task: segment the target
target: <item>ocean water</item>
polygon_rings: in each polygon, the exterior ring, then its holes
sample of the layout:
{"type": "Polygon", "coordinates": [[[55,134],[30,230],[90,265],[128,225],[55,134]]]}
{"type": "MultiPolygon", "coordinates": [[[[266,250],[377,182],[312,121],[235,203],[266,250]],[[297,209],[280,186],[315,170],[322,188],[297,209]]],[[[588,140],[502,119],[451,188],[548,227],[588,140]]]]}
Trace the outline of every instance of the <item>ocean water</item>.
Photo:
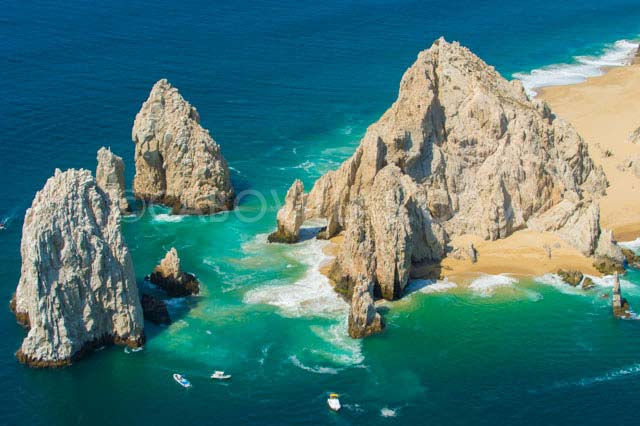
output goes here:
{"type": "MultiPolygon", "coordinates": [[[[199,111],[204,125],[219,143],[232,169],[233,184],[241,195],[237,212],[205,218],[173,217],[162,207],[151,207],[123,224],[142,291],[152,291],[143,280],[169,247],[176,246],[186,269],[197,274],[203,285],[202,295],[169,303],[175,323],[166,328],[147,324],[148,342],[143,351],[131,352],[119,347],[105,348],[70,368],[53,371],[30,370],[18,364],[13,355],[25,335],[7,309],[0,311],[0,424],[22,425],[125,424],[313,425],[466,424],[595,425],[636,422],[640,380],[640,321],[614,321],[603,293],[610,290],[611,279],[597,280],[597,289],[588,292],[559,285],[553,275],[522,281],[508,275],[478,277],[471,284],[416,282],[405,299],[381,306],[389,326],[386,333],[363,341],[350,340],[345,333],[346,304],[330,290],[317,268],[325,259],[321,242],[311,240],[289,247],[265,244],[281,199],[295,177],[307,185],[350,155],[368,126],[394,101],[402,72],[439,36],[461,41],[508,77],[522,78],[532,94],[539,85],[573,83],[598,73],[600,65],[622,65],[640,33],[640,2],[627,0],[510,2],[356,1],[295,2],[290,0],[245,2],[195,1],[187,4],[163,0],[94,2],[3,1],[0,19],[0,185],[2,196],[0,217],[9,227],[0,233],[0,295],[8,302],[20,276],[20,228],[25,209],[55,168],[81,167],[94,169],[96,151],[103,144],[125,158],[129,184],[133,175],[133,144],[129,133],[136,113],[156,79],[168,78],[199,111]],[[326,409],[327,392],[340,392],[344,408],[338,415],[326,409]],[[215,369],[225,369],[235,377],[229,383],[212,383],[207,377],[215,369]],[[186,391],[171,380],[172,372],[183,372],[195,386],[186,391]]],[[[622,284],[626,297],[640,311],[640,271],[629,271],[622,284]]]]}

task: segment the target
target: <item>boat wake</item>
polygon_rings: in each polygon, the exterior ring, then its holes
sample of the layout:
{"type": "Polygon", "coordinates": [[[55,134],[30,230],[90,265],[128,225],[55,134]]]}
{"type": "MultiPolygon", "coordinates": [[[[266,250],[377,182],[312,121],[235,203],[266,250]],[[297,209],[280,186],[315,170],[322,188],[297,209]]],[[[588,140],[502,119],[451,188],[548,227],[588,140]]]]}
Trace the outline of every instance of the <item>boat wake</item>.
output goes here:
{"type": "Polygon", "coordinates": [[[563,381],[557,382],[547,390],[551,390],[574,387],[587,387],[603,383],[619,380],[626,378],[631,378],[640,375],[640,363],[635,364],[610,371],[600,376],[589,377],[573,381],[563,381]]]}
{"type": "Polygon", "coordinates": [[[293,356],[288,357],[292,364],[301,369],[307,371],[318,374],[326,374],[335,375],[339,373],[339,369],[331,367],[315,366],[308,366],[304,364],[298,359],[296,355],[291,355],[293,356]]]}
{"type": "Polygon", "coordinates": [[[514,73],[512,77],[521,80],[528,94],[533,97],[537,94],[535,90],[542,87],[575,84],[583,82],[588,78],[603,75],[603,67],[621,66],[629,64],[632,57],[638,48],[638,43],[627,40],[619,40],[612,44],[605,47],[599,56],[576,56],[571,63],[555,64],[532,70],[531,72],[525,73],[514,73]]]}

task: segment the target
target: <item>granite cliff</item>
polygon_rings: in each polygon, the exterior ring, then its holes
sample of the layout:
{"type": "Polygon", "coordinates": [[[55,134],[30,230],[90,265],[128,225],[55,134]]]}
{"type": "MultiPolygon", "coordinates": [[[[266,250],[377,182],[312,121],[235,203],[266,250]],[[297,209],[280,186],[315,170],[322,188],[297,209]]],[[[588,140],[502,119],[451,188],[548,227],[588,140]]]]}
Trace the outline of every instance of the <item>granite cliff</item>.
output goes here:
{"type": "Polygon", "coordinates": [[[125,213],[130,211],[130,207],[125,194],[124,163],[122,158],[112,153],[110,149],[103,147],[97,153],[96,181],[98,186],[111,197],[113,202],[120,208],[121,212],[125,213]]]}
{"type": "Polygon", "coordinates": [[[268,236],[268,242],[291,243],[298,242],[301,227],[304,221],[305,197],[303,184],[298,178],[291,186],[286,195],[284,206],[280,209],[277,215],[277,230],[268,236]]]}
{"type": "Polygon", "coordinates": [[[143,320],[131,257],[120,230],[120,209],[110,196],[99,187],[89,171],[72,169],[64,172],[57,170],[35,197],[25,216],[21,245],[22,264],[20,277],[12,307],[19,322],[30,329],[16,355],[21,362],[36,367],[57,367],[67,365],[96,347],[112,343],[138,347],[144,343],[143,320]]]}
{"type": "Polygon", "coordinates": [[[466,48],[441,39],[418,55],[417,61],[404,73],[397,99],[378,121],[369,127],[355,153],[336,170],[327,173],[316,182],[306,199],[305,218],[323,218],[327,220],[327,238],[343,232],[344,239],[330,274],[339,286],[351,293],[359,275],[374,282],[375,296],[391,299],[399,298],[411,276],[417,276],[446,256],[449,239],[462,234],[473,234],[492,240],[503,238],[523,228],[555,232],[589,257],[595,252],[600,234],[598,198],[605,192],[607,182],[601,168],[596,168],[582,139],[570,125],[555,117],[543,101],[529,99],[520,81],[508,81],[466,48]]]}
{"type": "Polygon", "coordinates": [[[132,132],[132,138],[135,144],[135,162],[136,172],[133,185],[134,194],[138,198],[167,205],[173,208],[174,213],[199,214],[210,214],[233,208],[234,191],[230,179],[228,167],[218,144],[213,140],[208,131],[201,126],[199,114],[166,79],[162,79],[154,85],[149,96],[136,116],[132,132]]]}

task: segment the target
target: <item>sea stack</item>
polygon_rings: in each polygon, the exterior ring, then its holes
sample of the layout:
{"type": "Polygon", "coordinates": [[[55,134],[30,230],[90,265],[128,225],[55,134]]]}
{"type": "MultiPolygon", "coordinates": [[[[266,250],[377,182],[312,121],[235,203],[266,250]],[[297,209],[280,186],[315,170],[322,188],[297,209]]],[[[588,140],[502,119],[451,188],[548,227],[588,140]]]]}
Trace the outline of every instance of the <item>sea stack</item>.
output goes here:
{"type": "Polygon", "coordinates": [[[305,197],[303,183],[297,178],[287,192],[284,206],[278,211],[277,218],[277,230],[268,236],[268,241],[278,243],[295,243],[299,241],[299,237],[300,229],[304,221],[305,197]]]}
{"type": "Polygon", "coordinates": [[[199,293],[199,284],[195,276],[189,273],[183,272],[181,269],[180,259],[175,248],[171,248],[167,253],[158,266],[154,270],[150,276],[150,281],[154,284],[165,290],[169,297],[183,297],[191,295],[195,295],[199,293]]]}
{"type": "Polygon", "coordinates": [[[121,212],[125,213],[130,211],[130,207],[125,194],[124,162],[122,158],[112,153],[110,149],[103,147],[98,150],[97,157],[96,180],[98,186],[111,197],[113,202],[119,207],[121,212]]]}
{"type": "Polygon", "coordinates": [[[57,170],[35,197],[25,216],[21,245],[22,266],[21,275],[12,306],[19,321],[30,329],[16,355],[21,362],[34,367],[58,367],[70,364],[94,348],[112,343],[138,347],[144,343],[143,318],[131,257],[122,235],[120,225],[120,210],[107,193],[100,189],[89,171],[72,169],[65,172],[57,170]]]}
{"type": "Polygon", "coordinates": [[[595,256],[594,267],[607,276],[616,273],[625,274],[625,264],[626,258],[621,248],[617,244],[614,238],[612,231],[604,229],[601,233],[598,242],[597,248],[595,252],[595,256]]]}
{"type": "Polygon", "coordinates": [[[615,282],[614,282],[612,302],[613,315],[618,318],[622,318],[626,319],[631,317],[630,308],[628,303],[626,299],[622,297],[620,286],[620,282],[619,275],[615,273],[615,282]]]}
{"type": "Polygon", "coordinates": [[[367,280],[364,276],[360,276],[354,288],[350,304],[350,310],[348,318],[348,333],[353,338],[363,338],[383,331],[385,327],[385,323],[381,316],[377,311],[374,302],[374,282],[367,280]]]}
{"type": "Polygon", "coordinates": [[[545,102],[529,99],[520,81],[507,81],[493,68],[462,46],[439,39],[427,50],[420,53],[416,61],[404,74],[396,101],[377,123],[370,126],[355,152],[338,170],[328,172],[316,182],[307,197],[305,215],[306,219],[323,218],[333,223],[325,238],[343,232],[344,238],[331,273],[332,278],[344,288],[353,288],[356,278],[362,273],[375,284],[375,294],[389,300],[400,297],[410,277],[420,268],[438,263],[445,256],[447,243],[455,236],[469,233],[491,240],[503,238],[522,228],[555,232],[587,256],[594,254],[600,232],[598,199],[605,191],[607,184],[602,168],[596,168],[582,139],[571,126],[554,116],[545,102]]]}
{"type": "Polygon", "coordinates": [[[149,96],[136,116],[132,132],[132,138],[135,145],[135,162],[136,172],[133,185],[134,194],[137,198],[166,205],[172,207],[174,213],[187,214],[212,214],[220,211],[233,209],[234,193],[227,164],[217,143],[213,140],[208,131],[201,126],[199,114],[166,79],[162,79],[154,85],[149,96]]]}

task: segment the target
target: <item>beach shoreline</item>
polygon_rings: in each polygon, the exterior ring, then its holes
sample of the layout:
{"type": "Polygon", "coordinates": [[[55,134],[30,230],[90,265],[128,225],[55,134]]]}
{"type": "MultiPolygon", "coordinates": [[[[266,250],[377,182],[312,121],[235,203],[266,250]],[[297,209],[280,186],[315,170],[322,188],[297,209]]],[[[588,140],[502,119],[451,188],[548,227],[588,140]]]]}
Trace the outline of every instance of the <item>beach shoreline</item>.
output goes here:
{"type": "MultiPolygon", "coordinates": [[[[605,196],[600,199],[601,229],[612,229],[617,241],[633,241],[640,235],[640,175],[636,176],[631,168],[622,170],[621,164],[636,157],[640,159],[640,144],[633,144],[627,141],[628,135],[640,125],[640,65],[628,65],[617,67],[602,67],[603,75],[589,78],[584,82],[560,86],[550,86],[536,89],[538,98],[547,102],[556,116],[572,124],[585,141],[596,166],[602,166],[610,183],[605,196]]],[[[472,242],[478,253],[477,262],[473,263],[466,257],[455,258],[449,254],[442,262],[441,277],[457,283],[464,284],[483,274],[509,274],[518,278],[530,278],[556,272],[561,269],[578,270],[586,274],[597,276],[602,275],[593,267],[593,259],[587,257],[552,233],[526,230],[518,231],[504,239],[490,241],[471,235],[457,236],[451,243],[451,247],[463,252],[472,242]]],[[[333,257],[337,255],[342,236],[338,236],[324,249],[326,254],[333,257]]],[[[332,267],[330,262],[321,267],[321,272],[327,277],[332,267]]]]}

